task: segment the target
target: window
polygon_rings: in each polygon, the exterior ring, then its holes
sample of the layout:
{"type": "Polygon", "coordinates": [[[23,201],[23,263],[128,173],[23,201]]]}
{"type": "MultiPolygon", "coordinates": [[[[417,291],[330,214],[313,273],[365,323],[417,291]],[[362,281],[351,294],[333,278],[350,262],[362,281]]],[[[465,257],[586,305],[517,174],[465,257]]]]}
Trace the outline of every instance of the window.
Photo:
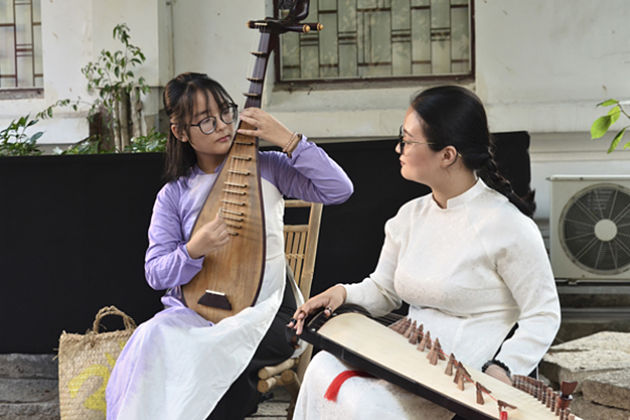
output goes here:
{"type": "Polygon", "coordinates": [[[291,33],[283,34],[280,38],[281,53],[277,65],[280,82],[343,80],[431,78],[467,78],[473,76],[473,37],[472,14],[473,0],[311,0],[308,22],[319,21],[325,28],[319,34],[313,31],[305,34],[291,33]]]}
{"type": "Polygon", "coordinates": [[[43,86],[42,54],[41,41],[41,15],[40,0],[0,0],[0,89],[25,88],[37,88],[43,86]]]}

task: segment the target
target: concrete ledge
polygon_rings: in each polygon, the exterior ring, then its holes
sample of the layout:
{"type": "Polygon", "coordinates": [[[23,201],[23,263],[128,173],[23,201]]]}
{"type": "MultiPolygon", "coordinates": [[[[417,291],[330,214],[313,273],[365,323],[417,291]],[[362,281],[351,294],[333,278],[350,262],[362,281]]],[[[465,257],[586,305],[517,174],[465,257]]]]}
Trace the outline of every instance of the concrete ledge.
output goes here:
{"type": "Polygon", "coordinates": [[[612,407],[630,410],[630,370],[627,369],[618,371],[609,372],[588,377],[582,384],[582,393],[585,400],[607,406],[612,407]]]}
{"type": "Polygon", "coordinates": [[[57,379],[58,373],[58,364],[54,354],[0,354],[0,378],[38,378],[57,379]]]}
{"type": "Polygon", "coordinates": [[[0,403],[0,420],[59,420],[60,418],[58,401],[49,401],[51,402],[14,404],[4,404],[0,403]]]}
{"type": "Polygon", "coordinates": [[[609,407],[587,401],[579,396],[571,403],[572,412],[579,416],[585,420],[630,420],[629,411],[609,407]]]}
{"type": "Polygon", "coordinates": [[[26,379],[0,378],[0,403],[21,403],[44,402],[58,399],[58,381],[55,379],[26,379]]]}
{"type": "Polygon", "coordinates": [[[623,369],[630,369],[630,355],[624,352],[612,350],[597,350],[556,352],[553,346],[552,349],[544,358],[540,368],[541,372],[553,383],[558,384],[564,381],[570,382],[575,381],[579,382],[577,390],[579,392],[584,381],[591,376],[602,373],[617,371],[623,369]]]}
{"type": "Polygon", "coordinates": [[[630,333],[606,331],[598,333],[558,345],[552,346],[540,365],[540,373],[556,385],[563,381],[579,381],[578,387],[574,395],[574,401],[571,405],[573,413],[585,419],[626,420],[630,419],[630,333]]]}

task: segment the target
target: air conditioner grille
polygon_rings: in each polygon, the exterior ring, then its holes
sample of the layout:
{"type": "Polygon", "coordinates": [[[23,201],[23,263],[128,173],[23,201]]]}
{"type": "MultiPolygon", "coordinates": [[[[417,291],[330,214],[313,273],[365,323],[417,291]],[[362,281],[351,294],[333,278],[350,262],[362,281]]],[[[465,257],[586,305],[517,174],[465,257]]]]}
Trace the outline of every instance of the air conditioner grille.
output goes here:
{"type": "Polygon", "coordinates": [[[565,206],[560,219],[560,241],[568,256],[578,265],[589,272],[603,274],[614,274],[622,272],[630,268],[630,190],[615,184],[597,184],[581,191],[575,195],[565,206]]]}

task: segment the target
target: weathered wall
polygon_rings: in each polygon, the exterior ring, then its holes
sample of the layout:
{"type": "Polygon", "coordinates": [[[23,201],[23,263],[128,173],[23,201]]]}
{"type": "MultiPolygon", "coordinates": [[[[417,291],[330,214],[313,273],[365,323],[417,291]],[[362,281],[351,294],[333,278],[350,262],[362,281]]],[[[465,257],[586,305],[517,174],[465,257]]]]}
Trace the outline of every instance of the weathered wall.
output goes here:
{"type": "MultiPolygon", "coordinates": [[[[478,93],[487,106],[492,132],[526,130],[532,135],[533,187],[538,190],[539,218],[548,218],[549,201],[547,175],[561,173],[627,173],[630,166],[630,153],[619,151],[606,156],[607,140],[591,142],[588,132],[591,123],[602,111],[594,105],[607,97],[630,98],[630,26],[623,20],[630,10],[630,3],[624,0],[609,0],[605,8],[591,0],[526,1],[510,0],[479,0],[475,2],[476,81],[468,86],[478,93]]],[[[79,70],[103,48],[112,48],[111,30],[116,23],[126,22],[131,27],[132,41],[147,53],[147,62],[140,72],[154,88],[148,100],[147,114],[156,114],[159,106],[159,87],[175,74],[185,71],[202,71],[221,81],[240,104],[244,103],[240,94],[247,90],[246,78],[254,63],[248,52],[256,49],[258,33],[245,27],[245,21],[270,15],[271,0],[233,0],[229,2],[150,0],[104,2],[96,0],[42,1],[45,84],[44,99],[0,101],[0,126],[17,116],[38,111],[60,98],[87,97],[84,79],[79,70]]],[[[287,124],[319,140],[361,140],[391,136],[396,133],[412,94],[423,86],[419,83],[380,87],[367,83],[360,89],[341,86],[324,90],[274,90],[272,81],[266,85],[264,106],[287,124]]],[[[88,134],[84,114],[61,112],[52,122],[44,122],[36,128],[46,130],[43,143],[68,143],[77,141],[88,134]]],[[[272,64],[267,73],[273,78],[272,64]]]]}

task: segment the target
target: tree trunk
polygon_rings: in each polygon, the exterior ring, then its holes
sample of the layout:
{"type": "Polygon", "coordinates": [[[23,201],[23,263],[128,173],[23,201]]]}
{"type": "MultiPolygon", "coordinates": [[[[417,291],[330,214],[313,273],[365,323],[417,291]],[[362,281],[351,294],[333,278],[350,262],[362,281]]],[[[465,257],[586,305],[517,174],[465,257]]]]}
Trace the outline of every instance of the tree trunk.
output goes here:
{"type": "Polygon", "coordinates": [[[147,133],[146,123],[144,119],[143,106],[141,99],[141,94],[138,88],[134,88],[130,95],[131,123],[132,127],[133,137],[145,136],[147,133]]]}
{"type": "Polygon", "coordinates": [[[130,100],[130,96],[127,92],[122,92],[120,96],[120,100],[118,102],[118,120],[119,142],[117,149],[118,152],[122,152],[125,148],[130,145],[130,117],[129,119],[130,106],[129,102],[130,100]]]}

